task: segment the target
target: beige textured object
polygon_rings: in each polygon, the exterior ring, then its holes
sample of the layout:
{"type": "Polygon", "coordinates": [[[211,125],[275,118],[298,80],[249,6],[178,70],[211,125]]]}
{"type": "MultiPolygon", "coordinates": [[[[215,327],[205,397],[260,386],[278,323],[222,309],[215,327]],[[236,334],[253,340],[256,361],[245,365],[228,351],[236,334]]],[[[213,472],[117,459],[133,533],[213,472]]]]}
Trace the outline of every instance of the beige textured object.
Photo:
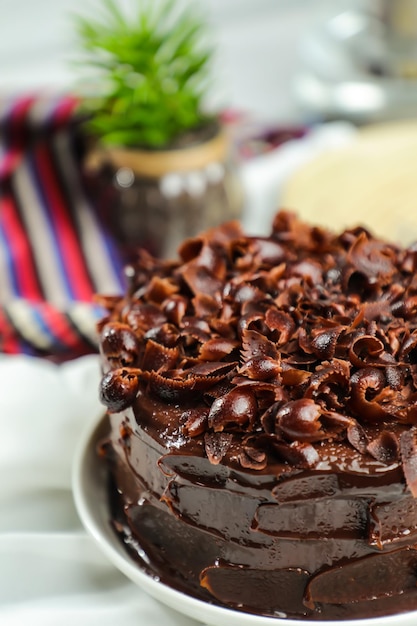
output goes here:
{"type": "Polygon", "coordinates": [[[370,229],[375,235],[408,245],[417,240],[417,121],[404,121],[392,123],[374,125],[363,128],[347,147],[327,152],[300,169],[288,181],[283,191],[281,206],[294,210],[304,219],[336,230],[361,224],[370,229]]]}

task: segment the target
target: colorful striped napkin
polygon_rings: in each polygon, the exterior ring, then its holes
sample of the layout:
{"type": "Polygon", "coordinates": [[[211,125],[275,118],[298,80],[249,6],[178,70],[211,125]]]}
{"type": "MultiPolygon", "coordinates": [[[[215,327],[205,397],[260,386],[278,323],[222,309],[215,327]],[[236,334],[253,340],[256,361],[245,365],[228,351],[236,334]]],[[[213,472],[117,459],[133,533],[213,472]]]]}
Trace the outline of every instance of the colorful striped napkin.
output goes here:
{"type": "Polygon", "coordinates": [[[94,293],[115,294],[123,290],[123,262],[116,245],[105,226],[82,168],[82,137],[76,99],[70,96],[50,97],[29,96],[0,100],[0,351],[9,354],[20,353],[64,359],[96,351],[95,323],[103,312],[94,302],[94,293]]]}

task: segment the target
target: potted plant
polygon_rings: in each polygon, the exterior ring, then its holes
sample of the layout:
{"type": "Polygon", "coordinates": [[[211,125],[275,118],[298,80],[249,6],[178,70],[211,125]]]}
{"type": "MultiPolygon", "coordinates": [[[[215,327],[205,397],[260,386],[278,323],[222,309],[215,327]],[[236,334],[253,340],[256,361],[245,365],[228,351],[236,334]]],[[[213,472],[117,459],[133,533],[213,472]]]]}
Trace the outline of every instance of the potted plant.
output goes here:
{"type": "Polygon", "coordinates": [[[230,217],[238,217],[241,203],[240,189],[230,158],[229,141],[217,115],[208,113],[205,107],[210,69],[214,51],[207,42],[207,26],[193,6],[169,0],[135,0],[129,11],[114,0],[105,0],[100,16],[77,16],[76,27],[83,55],[83,66],[94,71],[95,96],[83,98],[83,106],[89,113],[87,129],[94,142],[87,159],[87,166],[108,177],[116,191],[110,211],[112,226],[127,253],[138,245],[143,245],[159,256],[172,256],[181,240],[230,217]]]}

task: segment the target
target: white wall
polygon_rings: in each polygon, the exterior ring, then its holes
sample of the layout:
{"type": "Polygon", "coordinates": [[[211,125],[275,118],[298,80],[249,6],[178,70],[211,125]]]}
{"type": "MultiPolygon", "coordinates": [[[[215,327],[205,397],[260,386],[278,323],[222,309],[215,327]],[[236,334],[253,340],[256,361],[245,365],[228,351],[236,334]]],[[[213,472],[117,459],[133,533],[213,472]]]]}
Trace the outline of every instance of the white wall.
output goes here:
{"type": "MultiPolygon", "coordinates": [[[[296,54],[299,40],[303,32],[317,20],[319,8],[332,2],[323,0],[194,0],[202,3],[214,28],[217,39],[217,56],[211,102],[251,112],[264,119],[277,120],[287,120],[295,116],[290,86],[297,62],[296,54]]],[[[0,94],[37,89],[56,89],[67,88],[73,84],[74,70],[68,62],[75,50],[73,26],[69,15],[94,7],[101,0],[0,0],[0,94]]]]}

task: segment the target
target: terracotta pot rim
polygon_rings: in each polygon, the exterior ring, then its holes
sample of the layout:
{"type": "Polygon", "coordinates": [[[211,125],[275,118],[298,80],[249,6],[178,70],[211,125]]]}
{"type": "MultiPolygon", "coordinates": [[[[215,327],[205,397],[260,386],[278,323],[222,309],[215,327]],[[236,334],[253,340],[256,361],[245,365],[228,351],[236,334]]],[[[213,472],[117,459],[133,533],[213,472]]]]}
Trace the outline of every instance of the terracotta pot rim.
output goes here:
{"type": "Polygon", "coordinates": [[[88,152],[85,163],[87,168],[95,170],[101,169],[105,165],[109,165],[115,169],[119,169],[123,167],[130,168],[135,174],[151,178],[159,178],[170,173],[191,171],[205,168],[211,163],[224,161],[227,153],[229,141],[225,130],[222,128],[212,137],[199,143],[184,147],[164,150],[151,150],[122,147],[95,147],[88,152]]]}

